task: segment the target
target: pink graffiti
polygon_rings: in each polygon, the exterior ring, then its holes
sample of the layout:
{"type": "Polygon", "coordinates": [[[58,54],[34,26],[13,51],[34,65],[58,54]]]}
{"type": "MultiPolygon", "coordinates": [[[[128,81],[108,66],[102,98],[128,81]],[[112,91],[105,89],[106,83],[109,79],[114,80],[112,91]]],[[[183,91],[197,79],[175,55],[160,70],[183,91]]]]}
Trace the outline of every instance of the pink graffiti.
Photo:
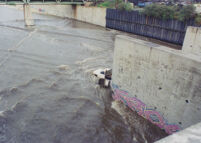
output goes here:
{"type": "Polygon", "coordinates": [[[165,125],[164,128],[166,132],[166,133],[171,134],[180,130],[180,127],[176,125],[174,125],[168,124],[170,125],[165,125]]]}
{"type": "Polygon", "coordinates": [[[151,109],[149,110],[145,110],[145,118],[147,119],[158,126],[163,129],[164,129],[165,123],[165,122],[162,116],[157,112],[151,109]],[[155,115],[157,117],[158,121],[156,121],[152,122],[153,120],[151,117],[151,115],[155,115]]]}
{"type": "Polygon", "coordinates": [[[177,125],[173,124],[169,124],[166,122],[165,121],[162,115],[158,112],[152,109],[148,109],[144,103],[140,100],[134,97],[128,97],[128,92],[121,90],[119,90],[117,86],[112,86],[114,94],[112,96],[114,100],[116,100],[120,101],[124,103],[130,108],[134,111],[135,111],[141,116],[148,120],[162,129],[163,129],[167,132],[165,133],[171,134],[180,130],[180,127],[177,125]]]}
{"type": "Polygon", "coordinates": [[[40,8],[39,9],[38,8],[39,12],[44,12],[46,11],[40,8]]]}

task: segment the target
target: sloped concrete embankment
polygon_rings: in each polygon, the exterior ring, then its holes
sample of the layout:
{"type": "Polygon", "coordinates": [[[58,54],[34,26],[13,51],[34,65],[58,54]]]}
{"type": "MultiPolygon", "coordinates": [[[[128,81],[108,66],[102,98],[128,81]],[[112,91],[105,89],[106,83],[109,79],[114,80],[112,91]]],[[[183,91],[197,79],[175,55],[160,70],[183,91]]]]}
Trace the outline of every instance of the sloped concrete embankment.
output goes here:
{"type": "Polygon", "coordinates": [[[113,82],[112,87],[114,91],[113,98],[121,101],[130,107],[132,110],[137,111],[137,113],[163,129],[170,134],[190,126],[201,121],[201,81],[201,57],[200,59],[201,52],[200,48],[201,46],[199,41],[201,34],[201,28],[189,27],[186,35],[183,50],[176,50],[148,42],[124,36],[117,36],[115,42],[113,70],[113,82]]]}

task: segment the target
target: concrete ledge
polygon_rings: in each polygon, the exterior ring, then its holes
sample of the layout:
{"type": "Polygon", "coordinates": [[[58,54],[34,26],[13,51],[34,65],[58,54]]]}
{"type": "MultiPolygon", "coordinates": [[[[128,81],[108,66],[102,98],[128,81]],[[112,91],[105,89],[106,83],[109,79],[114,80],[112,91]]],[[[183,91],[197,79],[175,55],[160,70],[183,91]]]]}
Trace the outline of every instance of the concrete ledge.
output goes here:
{"type": "Polygon", "coordinates": [[[155,143],[201,143],[201,123],[199,123],[197,124],[192,126],[184,130],[174,134],[158,141],[155,143]]]}

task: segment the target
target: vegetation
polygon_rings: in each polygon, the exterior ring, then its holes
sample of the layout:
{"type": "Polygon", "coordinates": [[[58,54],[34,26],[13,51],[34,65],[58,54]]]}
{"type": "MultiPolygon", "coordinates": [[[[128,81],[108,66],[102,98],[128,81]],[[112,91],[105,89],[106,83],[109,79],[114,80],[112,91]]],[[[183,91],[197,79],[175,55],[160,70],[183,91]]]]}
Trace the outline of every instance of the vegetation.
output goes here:
{"type": "Polygon", "coordinates": [[[166,19],[173,19],[174,17],[174,11],[175,13],[174,7],[162,5],[152,4],[153,5],[146,6],[144,9],[143,14],[147,15],[148,16],[159,18],[166,19]]]}
{"type": "Polygon", "coordinates": [[[13,2],[9,2],[6,4],[11,5],[17,5],[13,2]]]}
{"type": "Polygon", "coordinates": [[[201,26],[201,15],[197,15],[195,19],[196,24],[201,26]]]}
{"type": "Polygon", "coordinates": [[[182,21],[187,20],[193,17],[195,17],[196,12],[195,11],[195,7],[192,5],[186,5],[188,6],[184,6],[179,12],[178,19],[182,21]]]}
{"type": "Polygon", "coordinates": [[[115,8],[115,0],[110,0],[112,1],[105,1],[99,4],[98,3],[98,7],[112,8],[115,8]]]}
{"type": "Polygon", "coordinates": [[[116,9],[128,11],[132,11],[133,10],[133,6],[129,3],[128,2],[126,3],[122,0],[116,0],[116,5],[115,3],[116,7],[115,5],[116,9]]]}
{"type": "MultiPolygon", "coordinates": [[[[145,14],[145,15],[161,19],[165,20],[170,19],[176,19],[182,21],[186,21],[190,19],[195,19],[196,24],[201,25],[201,14],[196,14],[195,9],[196,8],[192,5],[187,5],[182,7],[176,6],[170,6],[155,4],[151,4],[153,5],[149,5],[144,8],[141,13],[145,14]]],[[[120,10],[131,11],[133,10],[133,6],[129,3],[128,2],[124,2],[124,0],[109,0],[97,5],[100,7],[111,8],[115,8],[120,10]]]]}
{"type": "Polygon", "coordinates": [[[181,7],[181,8],[177,6],[171,6],[161,5],[153,4],[143,8],[145,9],[141,12],[144,14],[148,16],[154,17],[166,20],[169,19],[176,19],[181,21],[185,21],[190,19],[195,18],[195,23],[201,25],[201,16],[200,14],[196,14],[195,9],[196,8],[192,5],[189,5],[181,7]]]}
{"type": "Polygon", "coordinates": [[[132,5],[129,3],[127,3],[122,0],[108,0],[110,1],[105,1],[102,3],[98,4],[98,7],[113,8],[115,8],[121,10],[132,11],[133,9],[132,5]]]}

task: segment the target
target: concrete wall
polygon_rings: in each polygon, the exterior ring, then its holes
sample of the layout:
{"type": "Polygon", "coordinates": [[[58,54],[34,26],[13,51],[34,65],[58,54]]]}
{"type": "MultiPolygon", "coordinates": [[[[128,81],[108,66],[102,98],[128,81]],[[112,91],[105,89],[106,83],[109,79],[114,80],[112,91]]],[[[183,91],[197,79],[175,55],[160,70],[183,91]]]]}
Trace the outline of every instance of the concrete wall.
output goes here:
{"type": "Polygon", "coordinates": [[[74,18],[81,21],[97,25],[105,27],[106,25],[106,8],[91,7],[77,6],[76,9],[76,14],[74,18]]]}
{"type": "Polygon", "coordinates": [[[138,112],[138,114],[149,120],[170,134],[181,129],[201,121],[201,59],[196,56],[192,55],[191,56],[187,55],[181,51],[174,50],[163,46],[125,36],[117,36],[115,42],[113,70],[113,82],[112,87],[114,91],[113,99],[120,100],[126,104],[132,109],[138,112]]]}
{"type": "Polygon", "coordinates": [[[180,132],[174,134],[158,141],[155,143],[201,143],[201,122],[197,124],[187,128],[187,129],[184,130],[180,132]]]}
{"type": "Polygon", "coordinates": [[[106,26],[106,18],[105,20],[106,14],[106,8],[90,7],[82,6],[76,5],[78,6],[64,5],[32,5],[32,11],[37,13],[44,14],[52,15],[66,18],[70,18],[85,22],[97,25],[104,27],[106,26]]]}
{"type": "Polygon", "coordinates": [[[198,56],[201,57],[201,26],[200,28],[198,27],[191,27],[189,26],[186,33],[183,46],[182,48],[183,52],[185,52],[187,54],[193,54],[198,56]]]}
{"type": "Polygon", "coordinates": [[[73,6],[69,5],[31,5],[32,11],[33,12],[37,13],[50,15],[57,16],[61,17],[74,18],[74,10],[75,8],[73,6]]]}

